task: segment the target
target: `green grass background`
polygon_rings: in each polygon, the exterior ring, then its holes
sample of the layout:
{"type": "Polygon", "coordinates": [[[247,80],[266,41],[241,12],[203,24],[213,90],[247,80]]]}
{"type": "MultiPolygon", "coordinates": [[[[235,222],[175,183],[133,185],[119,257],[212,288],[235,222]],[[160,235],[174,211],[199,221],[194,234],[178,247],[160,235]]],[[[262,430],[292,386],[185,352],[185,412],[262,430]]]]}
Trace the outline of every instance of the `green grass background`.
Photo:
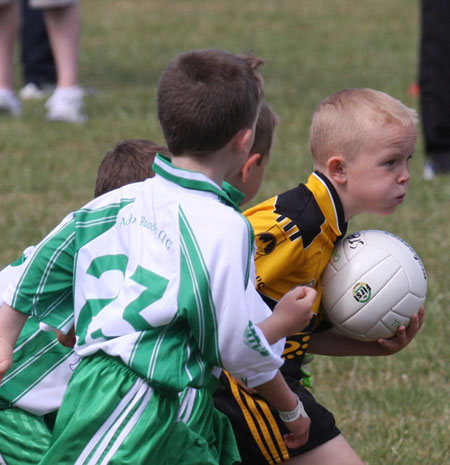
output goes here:
{"type": "MultiPolygon", "coordinates": [[[[22,118],[0,118],[0,265],[4,266],[18,257],[24,248],[39,241],[67,213],[91,199],[98,164],[104,155],[116,142],[125,138],[147,138],[163,142],[156,118],[156,83],[168,61],[184,50],[195,48],[221,48],[237,53],[250,50],[265,59],[266,97],[281,118],[272,162],[255,203],[304,181],[312,168],[307,144],[309,123],[315,105],[328,94],[345,87],[370,87],[385,91],[418,110],[418,100],[408,95],[408,87],[417,77],[419,26],[419,4],[412,0],[287,0],[279,1],[257,0],[175,0],[82,0],[83,28],[80,73],[81,84],[98,92],[85,101],[90,121],[82,126],[46,122],[43,102],[25,102],[22,118]]],[[[446,320],[449,304],[449,235],[450,179],[445,177],[426,182],[422,181],[423,151],[421,137],[412,164],[412,184],[407,199],[392,217],[361,216],[350,221],[349,232],[365,228],[387,229],[399,235],[414,247],[424,261],[429,277],[425,326],[411,345],[395,356],[384,358],[317,358],[313,365],[316,397],[334,412],[343,434],[369,465],[443,465],[450,462],[449,425],[449,334],[446,320]]],[[[16,65],[16,88],[20,89],[20,66],[16,65]]]]}

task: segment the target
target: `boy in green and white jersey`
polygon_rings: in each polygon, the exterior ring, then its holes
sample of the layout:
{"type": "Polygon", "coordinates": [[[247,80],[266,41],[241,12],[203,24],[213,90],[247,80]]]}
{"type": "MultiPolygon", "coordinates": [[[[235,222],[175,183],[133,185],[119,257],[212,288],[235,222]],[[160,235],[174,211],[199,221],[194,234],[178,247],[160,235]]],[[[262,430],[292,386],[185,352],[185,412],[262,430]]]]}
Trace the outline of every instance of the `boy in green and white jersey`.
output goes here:
{"type": "MultiPolygon", "coordinates": [[[[50,444],[51,432],[44,420],[44,416],[56,411],[60,405],[69,380],[80,358],[72,349],[59,344],[53,328],[48,327],[44,331],[36,318],[29,317],[15,346],[12,368],[0,384],[0,464],[28,465],[38,463],[50,444]]],[[[141,181],[153,175],[151,165],[157,152],[169,153],[166,148],[147,140],[125,140],[116,145],[113,150],[107,153],[99,166],[95,189],[96,197],[127,183],[141,181]]],[[[0,271],[0,305],[2,301],[1,296],[7,287],[14,288],[27,264],[26,259],[34,252],[34,247],[29,247],[17,261],[0,271]]],[[[65,332],[73,325],[73,302],[69,299],[65,302],[68,317],[60,329],[65,332]]]]}
{"type": "MultiPolygon", "coordinates": [[[[224,178],[237,172],[246,159],[253,141],[253,133],[262,95],[262,82],[256,70],[261,60],[239,57],[216,50],[201,50],[183,54],[171,63],[161,78],[158,91],[158,111],[161,125],[174,162],[157,155],[154,166],[155,177],[142,183],[124,187],[93,201],[67,218],[43,240],[34,253],[17,289],[6,296],[0,326],[0,373],[9,366],[9,345],[15,338],[23,317],[14,308],[27,314],[35,314],[49,324],[58,325],[61,319],[58,309],[60,297],[73,292],[77,343],[74,349],[83,359],[72,378],[56,422],[53,443],[41,463],[99,463],[218,464],[218,455],[197,432],[178,419],[180,404],[179,396],[187,387],[213,389],[217,382],[218,367],[224,367],[259,390],[282,414],[291,433],[286,436],[287,446],[297,446],[306,440],[309,426],[298,399],[287,386],[279,372],[284,336],[309,322],[315,291],[299,287],[287,294],[272,314],[254,290],[253,245],[251,228],[227,193],[220,187],[224,178]]],[[[204,429],[213,428],[213,418],[205,414],[204,429]]]]}
{"type": "MultiPolygon", "coordinates": [[[[48,448],[52,434],[43,417],[58,409],[69,379],[79,358],[72,349],[61,346],[54,332],[42,331],[36,318],[29,318],[26,323],[15,346],[13,366],[0,385],[0,464],[16,465],[37,464],[48,448]]],[[[23,269],[26,258],[32,252],[33,246],[24,252],[23,257],[0,272],[0,296],[7,285],[15,285],[23,269]]]]}

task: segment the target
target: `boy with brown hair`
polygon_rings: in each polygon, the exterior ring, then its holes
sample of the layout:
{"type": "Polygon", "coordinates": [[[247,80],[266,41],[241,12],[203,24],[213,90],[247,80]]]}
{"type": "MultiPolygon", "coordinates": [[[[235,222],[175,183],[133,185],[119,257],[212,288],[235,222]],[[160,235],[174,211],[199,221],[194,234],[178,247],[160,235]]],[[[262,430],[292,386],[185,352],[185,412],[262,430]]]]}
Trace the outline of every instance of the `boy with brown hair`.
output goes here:
{"type": "MultiPolygon", "coordinates": [[[[285,335],[309,322],[315,291],[301,286],[287,293],[272,314],[255,291],[254,281],[252,230],[234,202],[221,187],[224,178],[236,174],[247,158],[254,139],[254,130],[262,96],[262,79],[257,70],[262,60],[241,57],[217,50],[198,50],[182,54],[169,64],[161,78],[158,89],[158,115],[173,162],[159,155],[155,158],[153,178],[101,196],[67,218],[41,242],[32,256],[18,286],[5,296],[0,319],[0,374],[10,365],[11,347],[27,314],[32,313],[54,327],[66,315],[58,313],[61,296],[73,295],[77,344],[74,351],[83,358],[72,378],[56,421],[53,442],[41,463],[104,463],[218,464],[218,452],[226,441],[230,456],[234,451],[234,439],[229,435],[217,437],[217,448],[211,447],[198,432],[179,419],[180,394],[190,387],[214,391],[221,366],[245,380],[280,410],[290,431],[285,438],[287,446],[298,446],[307,440],[309,422],[296,395],[288,387],[278,370],[285,335]],[[45,271],[45,280],[35,279],[45,271]]],[[[204,415],[203,429],[214,429],[214,416],[204,415]]],[[[205,413],[213,408],[212,396],[205,397],[205,413]]]]}
{"type": "Polygon", "coordinates": [[[126,139],[116,144],[112,150],[106,153],[99,166],[96,181],[94,195],[97,197],[105,193],[130,183],[143,181],[153,176],[154,173],[151,167],[157,152],[169,157],[170,153],[166,147],[146,139],[126,139]]]}
{"type": "Polygon", "coordinates": [[[274,141],[276,127],[279,123],[278,117],[266,101],[264,100],[261,104],[260,110],[255,130],[255,138],[247,159],[237,174],[226,178],[227,182],[243,194],[243,200],[238,202],[241,205],[250,201],[257,193],[263,180],[266,169],[271,159],[272,149],[274,141]]]}
{"type": "MultiPolygon", "coordinates": [[[[75,342],[72,333],[64,334],[73,322],[71,317],[66,323],[66,327],[61,327],[64,333],[58,332],[58,337],[70,350],[58,344],[53,329],[40,327],[39,321],[31,316],[27,321],[15,346],[12,368],[0,384],[0,464],[30,465],[38,463],[49,446],[51,439],[51,418],[60,405],[69,380],[80,359],[71,349],[75,342]]],[[[154,174],[151,166],[157,152],[168,154],[168,149],[149,140],[138,139],[121,141],[105,155],[98,169],[95,190],[95,197],[127,184],[145,180],[154,174]]],[[[28,247],[20,259],[0,271],[0,305],[2,301],[1,295],[6,287],[15,285],[34,247],[28,247]]]]}
{"type": "Polygon", "coordinates": [[[286,430],[277,413],[266,402],[225,372],[215,394],[215,406],[230,418],[238,442],[243,465],[283,463],[309,465],[361,465],[362,461],[340,433],[332,414],[317,402],[303,384],[302,366],[307,352],[331,356],[354,355],[389,355],[397,352],[409,344],[423,324],[424,308],[414,315],[408,328],[400,327],[394,338],[368,342],[357,341],[341,335],[327,326],[320,308],[321,290],[321,275],[329,260],[335,244],[346,234],[348,220],[356,215],[367,212],[385,215],[391,214],[404,199],[410,182],[409,163],[414,151],[417,135],[417,113],[385,93],[369,89],[346,89],[326,97],[316,108],[310,130],[310,146],[315,168],[307,182],[251,208],[245,212],[255,231],[257,246],[255,260],[257,276],[257,288],[268,305],[273,307],[286,290],[298,285],[310,285],[319,292],[312,308],[315,316],[303,331],[287,339],[281,371],[287,382],[298,395],[311,419],[311,426],[308,442],[300,448],[287,448],[281,439],[286,430]]]}

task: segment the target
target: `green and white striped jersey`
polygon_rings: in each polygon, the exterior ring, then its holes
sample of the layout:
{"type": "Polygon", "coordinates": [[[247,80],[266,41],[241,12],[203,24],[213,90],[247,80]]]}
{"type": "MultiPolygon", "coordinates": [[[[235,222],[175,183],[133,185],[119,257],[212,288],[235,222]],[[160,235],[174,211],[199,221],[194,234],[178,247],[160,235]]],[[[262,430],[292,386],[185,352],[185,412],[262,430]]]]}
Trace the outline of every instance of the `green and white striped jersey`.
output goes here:
{"type": "MultiPolygon", "coordinates": [[[[69,380],[77,363],[80,359],[73,351],[59,344],[54,332],[41,331],[37,318],[30,317],[27,321],[16,344],[13,355],[13,365],[0,384],[0,409],[17,407],[36,415],[43,415],[58,409],[60,405],[69,380]]],[[[0,297],[6,286],[15,286],[25,265],[25,257],[33,251],[31,247],[24,252],[23,257],[0,272],[0,297]]]]}
{"type": "Polygon", "coordinates": [[[181,392],[186,386],[199,387],[207,385],[218,366],[225,368],[236,376],[246,378],[250,387],[269,381],[282,363],[281,354],[284,340],[271,347],[255,324],[270,315],[270,310],[256,293],[254,281],[253,249],[254,245],[252,229],[225,191],[201,173],[178,169],[159,154],[153,166],[156,176],[144,182],[128,185],[99,197],[67,217],[35,248],[17,285],[4,294],[5,301],[18,310],[34,316],[53,327],[63,328],[71,323],[70,303],[73,299],[77,342],[74,350],[81,358],[102,351],[119,359],[156,389],[181,392]]]}

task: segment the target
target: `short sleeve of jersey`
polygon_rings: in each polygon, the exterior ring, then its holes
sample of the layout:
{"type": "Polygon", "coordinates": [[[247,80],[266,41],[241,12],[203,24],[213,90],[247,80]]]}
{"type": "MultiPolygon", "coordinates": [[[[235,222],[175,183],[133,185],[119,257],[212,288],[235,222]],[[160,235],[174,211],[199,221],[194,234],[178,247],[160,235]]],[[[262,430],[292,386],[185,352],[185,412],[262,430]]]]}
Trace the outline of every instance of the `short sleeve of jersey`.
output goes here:
{"type": "MultiPolygon", "coordinates": [[[[247,220],[234,212],[226,215],[227,231],[220,231],[212,241],[207,239],[209,232],[202,228],[197,228],[198,222],[193,222],[191,226],[197,241],[201,245],[202,253],[209,276],[212,304],[217,322],[217,359],[223,367],[238,377],[246,378],[251,387],[271,380],[282,363],[281,354],[284,344],[284,340],[277,345],[270,346],[257,325],[261,321],[271,315],[270,310],[256,291],[253,279],[254,273],[253,252],[253,236],[251,228],[247,220]],[[216,246],[220,242],[220,248],[216,246]]],[[[215,345],[212,341],[212,332],[203,351],[208,357],[212,356],[215,345]]],[[[192,251],[191,260],[195,257],[192,251]]],[[[190,324],[195,328],[196,324],[190,324]]]]}
{"type": "Polygon", "coordinates": [[[74,237],[74,225],[73,216],[69,215],[40,243],[36,247],[31,255],[22,266],[22,271],[16,283],[10,283],[3,294],[5,302],[17,310],[37,318],[56,328],[63,326],[73,318],[72,290],[74,251],[73,243],[74,237]]]}
{"type": "MultiPolygon", "coordinates": [[[[44,332],[40,330],[38,321],[33,318],[29,318],[21,332],[15,347],[12,367],[0,384],[0,408],[17,407],[36,415],[44,415],[59,408],[69,379],[73,371],[70,365],[75,363],[78,359],[71,350],[59,344],[53,332],[44,332]]],[[[15,289],[27,264],[27,259],[32,252],[34,248],[28,248],[20,259],[3,269],[0,273],[0,296],[6,288],[15,289]]]]}
{"type": "Polygon", "coordinates": [[[301,265],[304,259],[303,243],[297,226],[289,220],[275,212],[276,196],[249,210],[244,213],[251,223],[254,229],[256,244],[255,262],[256,268],[256,287],[259,292],[277,302],[287,291],[300,284],[309,284],[303,281],[301,265]]]}
{"type": "Polygon", "coordinates": [[[0,271],[0,306],[3,302],[3,298],[2,296],[5,291],[10,286],[14,288],[20,276],[21,272],[24,267],[23,262],[9,265],[0,271]]]}

